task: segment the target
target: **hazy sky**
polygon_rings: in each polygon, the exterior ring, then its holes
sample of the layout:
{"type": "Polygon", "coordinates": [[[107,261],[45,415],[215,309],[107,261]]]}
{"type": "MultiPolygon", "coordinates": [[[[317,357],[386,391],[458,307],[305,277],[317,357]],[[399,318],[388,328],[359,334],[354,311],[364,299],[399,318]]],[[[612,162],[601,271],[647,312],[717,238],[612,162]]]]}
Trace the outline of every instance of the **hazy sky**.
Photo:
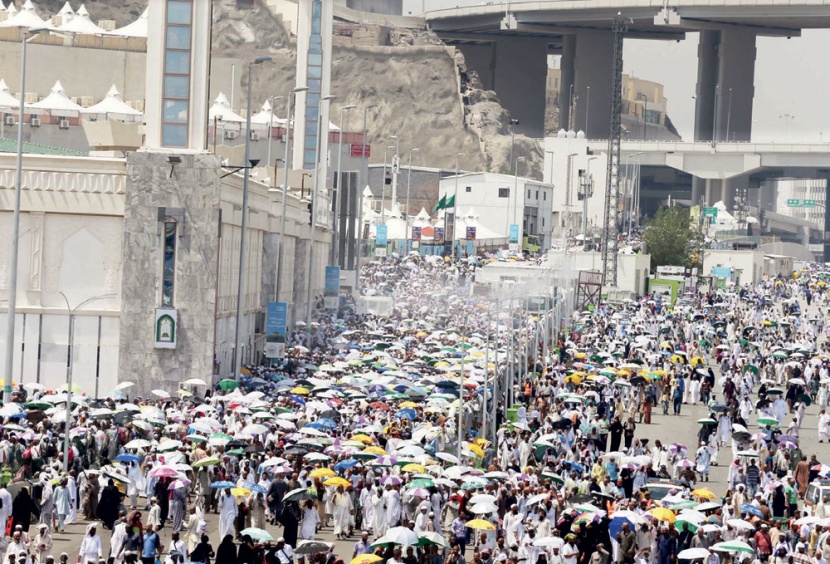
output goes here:
{"type": "MultiPolygon", "coordinates": [[[[785,120],[779,117],[786,113],[793,116],[786,127],[788,141],[819,141],[820,137],[830,142],[830,103],[826,102],[830,79],[830,69],[822,60],[830,42],[830,30],[805,30],[800,38],[758,38],[753,115],[753,141],[784,142],[785,120]]],[[[686,40],[679,42],[667,41],[625,40],[624,71],[638,77],[664,83],[669,115],[684,139],[691,140],[694,120],[694,99],[697,70],[698,34],[688,34],[686,40]]],[[[482,0],[404,0],[404,13],[420,12],[424,3],[427,10],[466,5],[483,4],[482,0]]]]}

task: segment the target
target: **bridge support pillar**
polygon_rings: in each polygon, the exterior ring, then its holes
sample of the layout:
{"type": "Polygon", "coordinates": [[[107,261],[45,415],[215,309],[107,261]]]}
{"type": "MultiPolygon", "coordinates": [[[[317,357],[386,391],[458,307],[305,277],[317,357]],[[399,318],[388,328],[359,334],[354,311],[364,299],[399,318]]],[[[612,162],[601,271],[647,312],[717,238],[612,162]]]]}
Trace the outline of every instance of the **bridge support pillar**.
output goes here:
{"type": "Polygon", "coordinates": [[[731,28],[720,32],[720,44],[718,50],[718,90],[716,98],[716,140],[749,141],[751,136],[754,90],[754,77],[756,54],[756,35],[754,31],[740,28],[731,28]]]}
{"type": "Polygon", "coordinates": [[[576,44],[574,91],[575,101],[575,111],[573,126],[574,131],[583,130],[588,138],[607,138],[610,124],[611,84],[611,75],[614,51],[613,34],[609,31],[587,31],[578,33],[576,44]]]}
{"type": "Polygon", "coordinates": [[[568,130],[571,108],[571,89],[574,85],[575,68],[576,46],[577,37],[574,35],[564,35],[562,41],[562,51],[560,67],[559,108],[559,128],[568,130]]]}
{"type": "Polygon", "coordinates": [[[701,31],[698,49],[698,73],[695,103],[695,118],[694,137],[695,141],[711,141],[713,137],[713,130],[715,115],[715,101],[718,76],[718,47],[720,40],[720,31],[701,31]]]}
{"type": "Polygon", "coordinates": [[[515,131],[534,138],[543,138],[545,118],[548,40],[544,38],[526,37],[510,37],[498,40],[495,50],[495,62],[493,70],[493,88],[497,92],[500,102],[510,113],[511,117],[519,120],[519,124],[515,127],[515,131]]]}

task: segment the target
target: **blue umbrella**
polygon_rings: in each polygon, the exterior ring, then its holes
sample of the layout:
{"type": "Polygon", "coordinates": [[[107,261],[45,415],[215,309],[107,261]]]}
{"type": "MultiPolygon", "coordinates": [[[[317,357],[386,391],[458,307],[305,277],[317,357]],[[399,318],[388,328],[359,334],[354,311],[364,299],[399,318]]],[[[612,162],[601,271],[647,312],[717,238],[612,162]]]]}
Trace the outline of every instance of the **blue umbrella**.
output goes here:
{"type": "Polygon", "coordinates": [[[323,428],[330,429],[332,430],[337,428],[337,424],[332,420],[327,418],[322,418],[317,421],[323,428]]]}
{"type": "Polygon", "coordinates": [[[318,430],[322,430],[326,429],[325,425],[321,424],[323,423],[317,422],[315,422],[317,421],[306,424],[304,427],[316,429],[318,430]]]}
{"type": "Polygon", "coordinates": [[[400,418],[405,418],[410,420],[410,421],[414,420],[415,416],[415,411],[411,408],[404,408],[395,413],[395,417],[400,418]]]}
{"type": "Polygon", "coordinates": [[[235,488],[236,484],[232,482],[228,481],[218,481],[210,484],[210,488],[215,489],[226,489],[235,488]]]}
{"type": "Polygon", "coordinates": [[[250,490],[251,492],[258,493],[266,494],[267,492],[266,488],[258,484],[250,483],[246,483],[244,487],[250,490]]]}
{"type": "Polygon", "coordinates": [[[291,400],[303,406],[307,405],[306,404],[306,401],[301,398],[300,397],[295,395],[290,395],[292,396],[289,396],[291,400]]]}
{"type": "Polygon", "coordinates": [[[121,454],[116,457],[116,460],[120,462],[133,462],[137,463],[141,461],[141,457],[132,454],[124,453],[126,454],[121,454]]]}
{"type": "Polygon", "coordinates": [[[349,459],[340,462],[335,465],[334,468],[335,471],[340,472],[351,468],[359,463],[359,461],[355,459],[349,459]]]}
{"type": "Polygon", "coordinates": [[[609,531],[613,539],[622,529],[622,525],[627,522],[630,530],[635,530],[634,524],[630,520],[625,517],[613,517],[609,524],[609,531]]]}
{"type": "Polygon", "coordinates": [[[741,504],[740,507],[741,512],[750,514],[756,516],[761,517],[765,516],[764,515],[761,510],[750,504],[741,504]]]}

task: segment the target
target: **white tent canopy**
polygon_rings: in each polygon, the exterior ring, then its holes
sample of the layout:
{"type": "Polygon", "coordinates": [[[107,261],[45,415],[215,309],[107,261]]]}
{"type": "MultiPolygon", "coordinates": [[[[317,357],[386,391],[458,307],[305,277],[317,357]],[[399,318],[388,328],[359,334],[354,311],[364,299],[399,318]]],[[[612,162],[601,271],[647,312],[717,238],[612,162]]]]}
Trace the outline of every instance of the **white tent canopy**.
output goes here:
{"type": "Polygon", "coordinates": [[[135,121],[135,118],[143,115],[140,111],[134,109],[124,102],[117,88],[114,84],[108,92],[107,95],[101,102],[83,110],[83,113],[89,115],[102,115],[106,118],[110,118],[125,121],[135,121]]]}
{"type": "Polygon", "coordinates": [[[19,100],[13,97],[10,92],[9,88],[3,79],[0,79],[0,108],[6,109],[19,108],[19,100]]]}
{"type": "Polygon", "coordinates": [[[126,37],[148,38],[148,28],[149,8],[147,8],[139,18],[134,22],[124,27],[115,30],[111,32],[111,35],[126,37]]]}
{"type": "Polygon", "coordinates": [[[14,7],[14,3],[11,3],[8,10],[10,15],[8,19],[0,23],[0,27],[46,28],[51,28],[51,21],[45,21],[37,15],[34,5],[31,0],[27,0],[18,13],[14,7]]]}
{"type": "Polygon", "coordinates": [[[88,12],[83,5],[79,9],[75,17],[65,22],[56,29],[71,33],[93,35],[100,35],[108,33],[105,30],[94,23],[90,20],[88,12]]]}
{"type": "Polygon", "coordinates": [[[220,92],[214,103],[209,110],[209,120],[219,119],[223,122],[238,123],[244,123],[246,120],[231,109],[228,99],[224,94],[220,92]]]}
{"type": "Polygon", "coordinates": [[[32,113],[48,113],[53,116],[68,117],[78,117],[83,110],[81,106],[73,102],[67,95],[59,79],[53,87],[49,95],[41,101],[28,106],[32,113]]]}
{"type": "Polygon", "coordinates": [[[268,125],[270,120],[271,127],[284,126],[287,121],[283,118],[279,118],[273,111],[270,99],[263,104],[259,112],[251,116],[251,120],[252,124],[261,125],[268,125]]]}
{"type": "Polygon", "coordinates": [[[466,232],[468,227],[474,227],[476,230],[476,238],[477,240],[506,238],[506,235],[496,232],[482,225],[478,220],[478,215],[474,208],[470,208],[466,214],[460,214],[456,226],[455,239],[466,239],[466,232]]]}

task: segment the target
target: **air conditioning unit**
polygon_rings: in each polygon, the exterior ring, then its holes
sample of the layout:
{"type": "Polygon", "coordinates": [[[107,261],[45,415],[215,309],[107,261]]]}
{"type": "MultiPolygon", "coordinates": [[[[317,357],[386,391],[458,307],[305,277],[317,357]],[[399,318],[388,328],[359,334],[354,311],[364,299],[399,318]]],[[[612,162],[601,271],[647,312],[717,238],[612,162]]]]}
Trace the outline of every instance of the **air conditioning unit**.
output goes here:
{"type": "Polygon", "coordinates": [[[59,121],[59,129],[69,129],[69,120],[66,118],[60,118],[59,121]]]}
{"type": "Polygon", "coordinates": [[[36,117],[32,117],[30,123],[31,127],[39,127],[41,126],[41,122],[40,118],[36,117]]]}
{"type": "Polygon", "coordinates": [[[229,140],[233,140],[238,138],[238,132],[234,131],[226,130],[224,133],[224,138],[229,140]]]}
{"type": "Polygon", "coordinates": [[[4,124],[10,126],[14,126],[16,122],[15,123],[15,119],[13,115],[6,115],[4,120],[4,124]]]}
{"type": "Polygon", "coordinates": [[[260,137],[260,134],[256,131],[252,131],[254,130],[250,131],[250,139],[253,141],[259,141],[260,137]]]}

